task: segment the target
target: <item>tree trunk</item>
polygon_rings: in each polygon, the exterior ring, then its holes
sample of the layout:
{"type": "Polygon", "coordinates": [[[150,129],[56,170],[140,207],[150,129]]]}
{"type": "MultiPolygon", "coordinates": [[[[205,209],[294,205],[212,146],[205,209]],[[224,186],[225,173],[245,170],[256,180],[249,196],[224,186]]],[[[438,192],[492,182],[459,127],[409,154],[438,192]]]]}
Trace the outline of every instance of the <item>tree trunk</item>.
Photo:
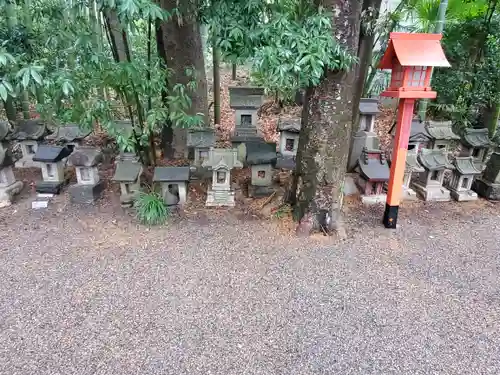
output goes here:
{"type": "MultiPolygon", "coordinates": [[[[302,117],[302,128],[300,136],[294,184],[297,188],[297,192],[294,216],[299,222],[297,229],[297,235],[307,235],[314,231],[330,234],[335,230],[340,237],[345,237],[345,231],[342,226],[341,215],[343,196],[343,187],[348,159],[349,143],[353,126],[352,122],[353,100],[356,70],[354,66],[350,71],[326,71],[324,77],[318,86],[307,90],[302,117]]],[[[332,13],[335,37],[351,54],[355,55],[358,51],[361,2],[340,0],[322,0],[319,4],[332,13]]]]}
{"type": "Polygon", "coordinates": [[[213,42],[212,50],[213,56],[213,91],[214,113],[214,124],[220,124],[221,120],[221,102],[220,79],[220,52],[213,42]]]}
{"type": "Polygon", "coordinates": [[[109,41],[113,55],[115,61],[120,62],[131,61],[131,57],[129,52],[127,35],[123,29],[118,17],[116,10],[108,8],[104,8],[103,13],[105,20],[107,28],[109,41]]]}
{"type": "Polygon", "coordinates": [[[232,66],[232,80],[236,80],[237,78],[237,64],[233,63],[232,66]]]}
{"type": "MultiPolygon", "coordinates": [[[[192,115],[198,113],[202,113],[205,126],[209,124],[207,86],[203,52],[199,25],[196,18],[193,13],[186,12],[183,16],[181,20],[175,15],[165,22],[161,22],[157,31],[157,38],[158,52],[160,56],[165,62],[167,67],[172,70],[172,75],[169,79],[168,85],[172,87],[176,84],[186,84],[193,79],[186,74],[186,68],[192,68],[195,70],[197,87],[196,91],[190,93],[192,101],[191,108],[186,112],[192,115]]],[[[174,152],[176,157],[183,157],[187,156],[187,129],[177,128],[173,123],[173,144],[174,152]]],[[[173,9],[177,7],[177,0],[160,0],[160,6],[171,13],[173,9]]]]}

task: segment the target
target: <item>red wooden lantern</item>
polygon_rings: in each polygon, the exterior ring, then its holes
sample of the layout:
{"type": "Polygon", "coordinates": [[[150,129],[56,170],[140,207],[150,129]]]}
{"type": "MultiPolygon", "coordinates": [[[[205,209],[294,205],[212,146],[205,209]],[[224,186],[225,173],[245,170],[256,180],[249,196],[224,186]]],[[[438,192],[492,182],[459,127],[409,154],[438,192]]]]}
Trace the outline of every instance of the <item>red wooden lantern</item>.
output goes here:
{"type": "Polygon", "coordinates": [[[430,84],[431,73],[433,67],[449,67],[450,65],[445,56],[440,42],[442,35],[438,34],[406,33],[392,32],[390,35],[389,45],[379,65],[379,69],[391,69],[392,71],[390,84],[387,90],[380,94],[384,96],[399,98],[435,98],[437,94],[431,89],[430,84]]]}

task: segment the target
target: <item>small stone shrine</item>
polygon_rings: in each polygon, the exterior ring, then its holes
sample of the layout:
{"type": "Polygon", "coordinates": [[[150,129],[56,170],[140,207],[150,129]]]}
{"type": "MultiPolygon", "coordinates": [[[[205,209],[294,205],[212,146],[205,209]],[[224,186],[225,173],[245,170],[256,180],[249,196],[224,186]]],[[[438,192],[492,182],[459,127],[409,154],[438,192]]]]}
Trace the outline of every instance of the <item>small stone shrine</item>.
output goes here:
{"type": "Polygon", "coordinates": [[[188,131],[187,138],[187,145],[189,149],[193,151],[194,157],[189,159],[194,159],[194,166],[201,166],[203,162],[208,156],[209,151],[210,147],[214,147],[215,145],[216,138],[214,130],[211,128],[205,128],[201,129],[193,129],[188,131]]]}
{"type": "Polygon", "coordinates": [[[58,146],[42,144],[38,146],[37,150],[33,158],[33,162],[37,162],[41,168],[43,181],[38,181],[35,186],[36,192],[44,194],[59,194],[63,185],[66,183],[65,172],[65,163],[64,159],[68,157],[71,154],[72,150],[65,146],[58,146]]]}
{"type": "Polygon", "coordinates": [[[272,187],[273,175],[273,169],[276,164],[277,158],[276,147],[276,143],[254,142],[246,143],[246,153],[245,164],[251,166],[251,181],[248,190],[249,197],[262,197],[271,195],[275,191],[272,187]]]}
{"type": "Polygon", "coordinates": [[[231,184],[230,171],[234,168],[242,168],[243,166],[237,157],[237,149],[229,149],[211,148],[209,151],[209,156],[207,161],[206,159],[202,165],[202,167],[212,167],[212,185],[207,194],[206,206],[210,207],[217,206],[235,206],[235,201],[234,193],[231,189],[231,184]]]}
{"type": "Polygon", "coordinates": [[[264,95],[264,89],[259,87],[239,86],[229,87],[230,102],[230,106],[235,112],[235,127],[234,134],[231,140],[234,146],[242,143],[252,141],[257,141],[261,139],[258,133],[257,127],[258,119],[258,110],[263,103],[264,95]]]}
{"type": "Polygon", "coordinates": [[[186,203],[187,199],[187,187],[190,176],[190,167],[156,167],[154,171],[153,182],[158,182],[161,184],[162,196],[167,206],[182,205],[186,203]]]}
{"type": "Polygon", "coordinates": [[[408,151],[406,159],[406,163],[405,168],[403,179],[403,185],[402,200],[417,200],[418,198],[416,193],[411,187],[411,179],[413,173],[421,173],[426,171],[420,164],[418,160],[418,152],[416,148],[413,149],[408,151]]]}
{"type": "Polygon", "coordinates": [[[425,125],[425,129],[430,136],[431,140],[426,148],[433,149],[450,151],[450,147],[453,141],[460,139],[460,137],[453,132],[452,127],[452,122],[450,121],[436,122],[438,121],[428,121],[425,125]]]}
{"type": "Polygon", "coordinates": [[[359,123],[359,129],[354,136],[347,168],[349,172],[355,168],[362,151],[365,147],[369,150],[379,150],[380,142],[375,130],[375,116],[380,112],[378,108],[378,100],[374,99],[364,98],[360,100],[359,110],[360,114],[359,123]]]}
{"type": "Polygon", "coordinates": [[[15,132],[11,135],[10,140],[17,141],[20,143],[22,153],[22,157],[15,162],[15,168],[27,168],[38,167],[38,164],[33,161],[33,157],[37,151],[38,143],[45,137],[48,132],[46,125],[40,120],[36,119],[37,120],[18,120],[15,132]]]}
{"type": "Polygon", "coordinates": [[[478,170],[475,165],[472,156],[468,156],[464,157],[455,157],[452,162],[455,167],[452,172],[452,177],[448,184],[448,187],[452,198],[458,201],[466,201],[477,200],[478,196],[475,192],[471,190],[473,182],[475,177],[481,174],[481,170],[478,170]]]}
{"type": "Polygon", "coordinates": [[[74,166],[76,171],[77,183],[69,187],[70,200],[72,203],[83,204],[93,204],[99,199],[105,186],[104,181],[100,180],[98,169],[98,164],[102,162],[103,156],[99,149],[88,147],[79,147],[69,156],[68,161],[74,166]]]}
{"type": "Polygon", "coordinates": [[[483,174],[475,179],[473,188],[479,195],[487,199],[494,200],[500,200],[500,153],[494,152],[491,156],[487,163],[483,174]]]}
{"type": "Polygon", "coordinates": [[[419,180],[414,182],[413,186],[418,194],[426,201],[450,201],[450,191],[443,186],[445,170],[449,169],[453,169],[453,167],[448,160],[448,152],[443,148],[441,149],[422,149],[418,156],[418,160],[425,170],[425,172],[419,174],[419,180]]]}
{"type": "Polygon", "coordinates": [[[10,131],[10,124],[6,121],[0,121],[0,208],[11,205],[13,196],[22,190],[23,184],[21,181],[16,181],[12,168],[14,163],[10,149],[6,139],[10,131]]]}
{"type": "Polygon", "coordinates": [[[289,157],[293,158],[296,157],[298,147],[299,139],[299,135],[301,127],[301,118],[289,118],[287,119],[280,119],[278,123],[277,129],[280,135],[279,140],[279,152],[284,158],[289,157]]]}
{"type": "Polygon", "coordinates": [[[120,183],[120,202],[123,207],[129,207],[133,206],[134,200],[140,189],[140,177],[143,171],[143,166],[138,161],[138,157],[131,153],[125,153],[121,155],[121,160],[116,163],[116,169],[112,180],[120,183]]]}
{"type": "Polygon", "coordinates": [[[384,192],[384,185],[389,180],[390,174],[390,170],[384,153],[380,150],[368,150],[365,146],[358,160],[357,168],[359,173],[359,177],[357,182],[362,194],[362,202],[365,204],[372,204],[384,202],[386,201],[386,195],[384,192]]]}
{"type": "Polygon", "coordinates": [[[482,171],[485,167],[485,161],[488,153],[488,149],[492,146],[489,137],[488,128],[482,128],[478,129],[466,128],[461,138],[462,150],[459,156],[472,156],[474,164],[476,168],[482,171]]]}
{"type": "MultiPolygon", "coordinates": [[[[408,151],[414,150],[417,152],[423,148],[428,148],[429,145],[431,145],[432,138],[426,129],[426,125],[418,119],[413,119],[411,125],[408,146],[408,151]]],[[[392,136],[391,146],[390,148],[392,151],[394,142],[395,131],[396,122],[389,132],[392,136]]],[[[392,158],[392,152],[390,156],[392,158]]]]}
{"type": "Polygon", "coordinates": [[[90,135],[91,130],[84,130],[76,124],[70,124],[68,125],[63,125],[58,127],[55,132],[46,137],[47,140],[51,140],[58,144],[64,145],[71,149],[81,146],[82,142],[86,137],[90,135]]]}

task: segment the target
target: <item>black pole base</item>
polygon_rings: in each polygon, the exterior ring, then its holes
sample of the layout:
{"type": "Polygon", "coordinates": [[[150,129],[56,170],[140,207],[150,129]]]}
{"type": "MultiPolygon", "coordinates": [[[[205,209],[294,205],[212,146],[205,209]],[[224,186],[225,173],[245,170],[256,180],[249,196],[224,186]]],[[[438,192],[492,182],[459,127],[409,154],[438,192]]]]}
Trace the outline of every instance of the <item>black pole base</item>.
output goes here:
{"type": "Polygon", "coordinates": [[[386,204],[384,213],[383,222],[385,228],[394,229],[396,229],[399,206],[391,206],[387,204],[386,204]]]}

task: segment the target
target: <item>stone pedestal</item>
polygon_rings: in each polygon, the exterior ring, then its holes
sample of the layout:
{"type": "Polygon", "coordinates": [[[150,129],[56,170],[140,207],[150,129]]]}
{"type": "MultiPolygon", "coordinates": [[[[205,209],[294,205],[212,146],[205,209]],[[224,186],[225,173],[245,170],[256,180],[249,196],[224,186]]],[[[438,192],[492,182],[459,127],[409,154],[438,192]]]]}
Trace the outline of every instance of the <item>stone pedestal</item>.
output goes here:
{"type": "Polygon", "coordinates": [[[224,206],[233,207],[235,206],[235,193],[231,191],[213,190],[209,190],[207,193],[206,207],[222,207],[224,206]]]}
{"type": "Polygon", "coordinates": [[[374,195],[362,195],[361,198],[362,203],[366,205],[372,205],[385,203],[387,199],[387,195],[385,194],[378,194],[374,195]]]}
{"type": "Polygon", "coordinates": [[[98,183],[90,185],[77,184],[70,186],[68,190],[70,195],[70,202],[74,204],[93,204],[100,198],[103,191],[105,187],[104,181],[99,181],[98,183]]]}
{"type": "Polygon", "coordinates": [[[482,178],[477,178],[474,182],[473,189],[478,194],[486,199],[493,200],[500,200],[500,183],[496,183],[488,181],[482,178]]]}
{"type": "Polygon", "coordinates": [[[411,188],[404,185],[403,184],[403,188],[401,200],[408,201],[413,201],[418,200],[418,197],[416,192],[411,188]]]}
{"type": "Polygon", "coordinates": [[[415,183],[414,186],[416,192],[426,201],[450,201],[451,197],[450,196],[450,191],[442,186],[440,185],[436,186],[428,185],[426,186],[420,183],[415,183]]]}
{"type": "Polygon", "coordinates": [[[450,194],[453,199],[457,201],[473,201],[478,199],[478,194],[471,190],[464,191],[460,191],[450,190],[450,194]]]}

